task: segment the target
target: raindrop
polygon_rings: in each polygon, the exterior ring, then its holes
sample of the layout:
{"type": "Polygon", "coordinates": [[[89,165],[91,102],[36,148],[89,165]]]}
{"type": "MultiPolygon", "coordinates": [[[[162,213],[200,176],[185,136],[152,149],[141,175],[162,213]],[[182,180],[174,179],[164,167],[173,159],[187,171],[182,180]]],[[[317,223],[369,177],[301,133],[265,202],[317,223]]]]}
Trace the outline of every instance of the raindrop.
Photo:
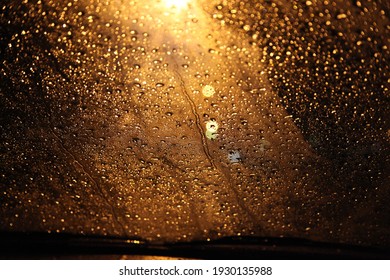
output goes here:
{"type": "Polygon", "coordinates": [[[238,150],[230,150],[228,154],[228,158],[231,163],[238,163],[242,161],[241,156],[238,150]]]}

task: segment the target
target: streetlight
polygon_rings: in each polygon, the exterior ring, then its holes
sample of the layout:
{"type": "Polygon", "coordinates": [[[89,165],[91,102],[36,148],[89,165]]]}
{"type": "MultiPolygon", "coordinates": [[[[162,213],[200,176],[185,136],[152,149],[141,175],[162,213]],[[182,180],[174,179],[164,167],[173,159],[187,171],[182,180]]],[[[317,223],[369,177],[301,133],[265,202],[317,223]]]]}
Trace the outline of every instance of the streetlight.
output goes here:
{"type": "Polygon", "coordinates": [[[191,0],[162,0],[163,3],[169,8],[175,8],[179,10],[183,9],[187,7],[190,1],[191,0]]]}

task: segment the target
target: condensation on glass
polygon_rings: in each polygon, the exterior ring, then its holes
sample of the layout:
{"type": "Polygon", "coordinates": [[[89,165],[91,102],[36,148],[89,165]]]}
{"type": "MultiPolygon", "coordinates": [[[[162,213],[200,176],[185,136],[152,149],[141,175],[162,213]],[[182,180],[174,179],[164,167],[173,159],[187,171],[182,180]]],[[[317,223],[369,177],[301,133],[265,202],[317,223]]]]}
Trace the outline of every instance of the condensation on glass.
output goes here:
{"type": "Polygon", "coordinates": [[[0,3],[1,97],[0,230],[8,231],[66,232],[70,233],[144,238],[151,241],[177,241],[208,240],[226,236],[287,236],[345,243],[390,246],[389,171],[389,143],[390,139],[388,91],[389,55],[389,21],[386,1],[145,1],[60,1],[40,0],[8,1],[0,3]]]}

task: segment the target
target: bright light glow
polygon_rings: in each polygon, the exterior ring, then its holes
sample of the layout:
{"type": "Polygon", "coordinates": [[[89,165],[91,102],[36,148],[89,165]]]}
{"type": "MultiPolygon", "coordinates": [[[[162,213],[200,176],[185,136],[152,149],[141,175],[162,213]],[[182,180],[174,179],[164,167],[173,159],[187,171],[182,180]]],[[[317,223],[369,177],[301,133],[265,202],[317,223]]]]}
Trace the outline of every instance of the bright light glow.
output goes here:
{"type": "Polygon", "coordinates": [[[206,125],[206,129],[211,132],[214,133],[216,133],[218,131],[219,125],[216,121],[212,120],[208,121],[207,121],[206,125]]]}
{"type": "Polygon", "coordinates": [[[206,124],[206,130],[205,134],[208,139],[212,140],[216,139],[218,135],[217,133],[219,126],[219,124],[217,122],[213,120],[209,120],[206,124]]]}
{"type": "Polygon", "coordinates": [[[189,3],[192,0],[163,0],[163,1],[168,8],[172,8],[181,9],[179,10],[186,8],[189,3]]]}
{"type": "Polygon", "coordinates": [[[210,97],[214,95],[215,91],[215,89],[210,85],[205,85],[202,90],[203,95],[206,97],[210,97]]]}

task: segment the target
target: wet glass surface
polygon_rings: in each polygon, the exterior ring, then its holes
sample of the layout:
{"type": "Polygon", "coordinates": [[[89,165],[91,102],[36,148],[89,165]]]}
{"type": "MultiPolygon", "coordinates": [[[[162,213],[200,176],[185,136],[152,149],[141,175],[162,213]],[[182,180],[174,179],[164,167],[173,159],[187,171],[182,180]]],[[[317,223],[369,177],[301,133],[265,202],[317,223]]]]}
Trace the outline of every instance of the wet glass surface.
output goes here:
{"type": "Polygon", "coordinates": [[[241,235],[301,237],[314,240],[390,247],[389,122],[389,5],[387,1],[169,1],[1,1],[0,69],[1,131],[0,151],[0,231],[59,232],[144,238],[151,241],[189,241],[241,235]]]}

